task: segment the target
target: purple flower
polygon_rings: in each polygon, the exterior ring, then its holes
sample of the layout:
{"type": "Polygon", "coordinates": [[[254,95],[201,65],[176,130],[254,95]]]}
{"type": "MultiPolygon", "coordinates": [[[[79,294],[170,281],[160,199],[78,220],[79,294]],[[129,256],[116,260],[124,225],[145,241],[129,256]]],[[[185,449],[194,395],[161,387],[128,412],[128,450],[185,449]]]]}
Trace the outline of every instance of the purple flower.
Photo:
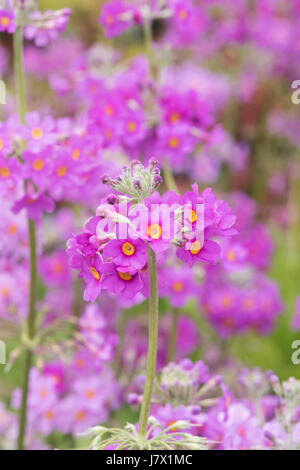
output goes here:
{"type": "Polygon", "coordinates": [[[12,211],[17,215],[21,210],[25,208],[27,212],[29,218],[38,222],[40,221],[43,213],[43,211],[48,212],[52,212],[55,206],[54,201],[49,197],[42,193],[35,193],[31,191],[26,194],[20,199],[13,204],[12,211]]]}
{"type": "Polygon", "coordinates": [[[141,17],[139,11],[135,5],[131,3],[127,2],[123,0],[113,0],[104,4],[99,19],[100,24],[105,28],[105,33],[107,37],[113,37],[119,35],[132,26],[135,22],[137,23],[141,21],[141,17]]]}
{"type": "Polygon", "coordinates": [[[144,268],[147,262],[146,245],[144,241],[139,239],[135,240],[130,239],[122,240],[117,240],[115,239],[108,242],[105,246],[103,252],[104,257],[108,260],[111,261],[116,265],[120,267],[127,267],[132,268],[136,270],[140,270],[144,268]]]}
{"type": "Polygon", "coordinates": [[[13,11],[9,11],[2,9],[0,9],[0,32],[3,32],[14,33],[16,29],[15,16],[14,12],[13,11]]]}
{"type": "Polygon", "coordinates": [[[116,294],[121,294],[126,298],[132,299],[143,288],[143,283],[140,277],[140,275],[135,269],[123,267],[118,267],[111,263],[103,263],[100,270],[103,277],[102,282],[102,288],[110,291],[116,294]]]}

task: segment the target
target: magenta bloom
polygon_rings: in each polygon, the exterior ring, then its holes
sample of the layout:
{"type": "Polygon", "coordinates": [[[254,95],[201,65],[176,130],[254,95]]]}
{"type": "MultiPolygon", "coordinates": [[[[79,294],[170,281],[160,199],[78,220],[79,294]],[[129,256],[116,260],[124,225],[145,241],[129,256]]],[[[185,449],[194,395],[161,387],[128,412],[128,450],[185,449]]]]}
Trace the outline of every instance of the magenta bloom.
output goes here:
{"type": "Polygon", "coordinates": [[[204,235],[204,243],[202,244],[199,240],[195,238],[190,240],[183,248],[178,248],[176,253],[178,258],[192,266],[197,262],[215,265],[220,259],[221,253],[221,249],[219,244],[213,241],[206,238],[206,232],[204,235]]]}
{"type": "Polygon", "coordinates": [[[146,245],[144,241],[139,239],[135,240],[130,239],[122,240],[117,240],[115,239],[108,242],[105,247],[103,251],[103,255],[107,260],[111,260],[114,264],[120,267],[127,267],[132,268],[138,270],[143,269],[147,262],[146,245]]]}
{"type": "Polygon", "coordinates": [[[84,273],[79,275],[83,276],[86,286],[84,292],[84,300],[94,302],[99,295],[101,291],[101,275],[102,261],[99,255],[94,255],[94,256],[84,261],[82,267],[84,273]]]}
{"type": "Polygon", "coordinates": [[[2,9],[0,9],[0,32],[5,32],[5,31],[11,34],[15,32],[16,28],[15,17],[15,15],[13,11],[9,11],[2,9]]]}
{"type": "Polygon", "coordinates": [[[175,211],[178,206],[178,200],[180,199],[175,193],[171,192],[165,193],[164,196],[160,196],[158,192],[156,192],[143,201],[147,209],[144,213],[145,219],[142,223],[142,227],[140,227],[142,231],[141,238],[149,243],[151,247],[157,254],[166,251],[169,247],[171,242],[174,238],[178,227],[175,217],[175,211]]]}
{"type": "Polygon", "coordinates": [[[41,118],[38,112],[31,112],[26,115],[26,128],[24,133],[24,137],[27,141],[27,150],[31,151],[36,153],[42,150],[45,146],[54,144],[56,140],[56,135],[54,131],[54,120],[49,116],[41,118]]]}
{"type": "Polygon", "coordinates": [[[59,250],[49,255],[41,257],[39,265],[40,270],[45,283],[51,286],[57,287],[61,286],[70,287],[71,276],[68,262],[68,258],[64,250],[59,250]]]}
{"type": "Polygon", "coordinates": [[[161,296],[168,296],[171,306],[176,307],[183,307],[191,296],[195,296],[199,289],[193,280],[190,268],[184,265],[178,267],[169,267],[160,271],[159,282],[159,288],[161,296]]]}
{"type": "Polygon", "coordinates": [[[22,157],[25,163],[24,168],[24,177],[33,181],[37,185],[40,190],[48,188],[50,175],[52,167],[52,158],[51,160],[52,152],[52,147],[48,147],[38,153],[35,153],[27,151],[23,152],[22,157]]]}
{"type": "Polygon", "coordinates": [[[105,28],[105,33],[107,37],[112,37],[117,36],[124,32],[128,28],[132,27],[135,22],[137,23],[140,22],[141,18],[139,11],[134,4],[127,2],[123,0],[113,0],[104,4],[102,10],[99,20],[100,24],[105,28]]]}
{"type": "Polygon", "coordinates": [[[143,283],[138,272],[132,268],[118,267],[118,268],[112,263],[104,263],[101,267],[101,274],[103,274],[102,285],[103,289],[107,289],[107,290],[116,294],[120,294],[126,298],[130,299],[134,298],[137,293],[140,292],[143,287],[143,283]]]}
{"type": "Polygon", "coordinates": [[[52,212],[55,206],[54,201],[49,197],[42,193],[35,193],[30,191],[30,193],[25,194],[22,198],[14,203],[12,210],[17,215],[21,210],[25,208],[27,212],[29,218],[38,222],[39,222],[42,216],[43,211],[48,212],[52,212]]]}

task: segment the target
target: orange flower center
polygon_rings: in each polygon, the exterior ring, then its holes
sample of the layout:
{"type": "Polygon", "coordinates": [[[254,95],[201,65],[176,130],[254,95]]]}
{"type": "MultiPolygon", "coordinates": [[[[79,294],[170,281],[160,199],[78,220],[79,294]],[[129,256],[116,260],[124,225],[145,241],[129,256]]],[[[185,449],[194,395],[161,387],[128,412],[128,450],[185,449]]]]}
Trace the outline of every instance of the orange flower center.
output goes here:
{"type": "Polygon", "coordinates": [[[171,137],[169,140],[168,145],[169,143],[169,147],[174,148],[178,148],[180,144],[179,138],[177,137],[171,137]]]}
{"type": "Polygon", "coordinates": [[[39,171],[43,169],[44,165],[44,161],[41,159],[38,158],[33,161],[33,165],[32,165],[34,170],[37,171],[39,171]]]}
{"type": "Polygon", "coordinates": [[[65,165],[61,165],[63,166],[58,167],[57,171],[57,175],[60,177],[62,177],[66,175],[67,171],[67,167],[65,165]]]}
{"type": "Polygon", "coordinates": [[[222,302],[221,302],[223,307],[228,308],[232,306],[232,300],[229,296],[225,296],[222,298],[222,302]]]}
{"type": "Polygon", "coordinates": [[[121,279],[125,281],[130,281],[132,279],[132,275],[131,274],[127,272],[128,273],[124,273],[119,271],[118,274],[121,279]]]}
{"type": "Polygon", "coordinates": [[[45,417],[50,420],[53,420],[54,416],[54,414],[51,410],[47,410],[45,413],[45,417]]]}
{"type": "Polygon", "coordinates": [[[128,122],[127,126],[127,130],[132,133],[134,133],[136,131],[137,127],[137,126],[136,122],[132,121],[131,121],[129,122],[128,122]]]}
{"type": "Polygon", "coordinates": [[[177,281],[173,283],[172,287],[175,292],[182,292],[184,288],[184,284],[182,282],[178,281],[177,281]]]}
{"type": "Polygon", "coordinates": [[[8,167],[4,166],[2,167],[0,167],[0,176],[3,178],[8,178],[10,175],[10,169],[8,167]]]}
{"type": "Polygon", "coordinates": [[[72,159],[74,160],[78,160],[80,156],[80,151],[79,149],[75,149],[72,154],[72,159]]]}
{"type": "Polygon", "coordinates": [[[3,149],[4,145],[3,140],[0,139],[0,151],[3,149]]]}
{"type": "Polygon", "coordinates": [[[171,119],[169,119],[171,123],[175,123],[179,121],[180,119],[180,114],[177,112],[173,112],[172,114],[171,112],[170,118],[171,119]]]}
{"type": "Polygon", "coordinates": [[[93,398],[95,395],[95,394],[94,390],[90,389],[91,390],[87,390],[86,393],[86,397],[89,399],[93,398]]]}
{"type": "Polygon", "coordinates": [[[78,421],[82,421],[85,417],[85,412],[81,410],[79,411],[77,411],[75,415],[76,420],[78,421]]]}
{"type": "Polygon", "coordinates": [[[179,14],[180,21],[181,20],[186,20],[188,16],[187,11],[184,9],[180,9],[179,14]]]}
{"type": "MultiPolygon", "coordinates": [[[[176,420],[170,420],[167,425],[167,427],[168,427],[176,423],[176,420]]],[[[170,431],[173,432],[177,432],[177,429],[175,428],[171,428],[170,431]]]]}
{"type": "Polygon", "coordinates": [[[114,113],[114,108],[110,105],[106,105],[104,109],[105,114],[109,116],[113,115],[114,113]]]}
{"type": "Polygon", "coordinates": [[[17,231],[17,227],[15,225],[11,225],[8,229],[8,234],[10,235],[14,235],[17,231]]]}

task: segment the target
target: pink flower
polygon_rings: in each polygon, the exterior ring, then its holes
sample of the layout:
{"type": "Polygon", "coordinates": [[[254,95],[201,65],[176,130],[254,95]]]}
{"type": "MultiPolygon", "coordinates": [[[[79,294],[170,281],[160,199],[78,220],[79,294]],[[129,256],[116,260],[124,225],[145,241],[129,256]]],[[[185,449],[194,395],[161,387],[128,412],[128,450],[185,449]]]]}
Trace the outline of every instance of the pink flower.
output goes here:
{"type": "Polygon", "coordinates": [[[2,9],[0,9],[0,32],[5,32],[5,31],[11,34],[15,32],[16,28],[15,17],[15,15],[13,11],[9,11],[2,9]]]}
{"type": "Polygon", "coordinates": [[[24,137],[27,141],[27,150],[31,151],[36,153],[42,150],[45,146],[54,144],[56,140],[56,135],[54,131],[54,120],[49,116],[41,118],[38,112],[31,112],[26,115],[26,128],[24,133],[24,137]]]}
{"type": "Polygon", "coordinates": [[[105,33],[107,37],[113,37],[119,35],[132,26],[136,22],[140,22],[141,18],[139,11],[135,5],[131,3],[127,2],[123,0],[113,0],[108,2],[103,5],[101,14],[99,18],[99,22],[105,29],[105,33]]]}
{"type": "Polygon", "coordinates": [[[20,199],[13,204],[12,211],[17,215],[21,210],[25,208],[27,212],[29,218],[38,222],[39,222],[42,216],[43,211],[50,212],[54,210],[55,205],[53,200],[49,197],[42,193],[35,193],[31,190],[20,199]]]}
{"type": "Polygon", "coordinates": [[[112,263],[104,263],[101,267],[101,272],[103,275],[102,284],[102,288],[110,291],[116,294],[121,294],[126,298],[132,299],[143,288],[143,283],[138,272],[131,268],[122,267],[117,267],[112,263]]]}
{"type": "Polygon", "coordinates": [[[106,259],[113,261],[114,264],[120,267],[127,267],[132,268],[138,270],[143,269],[147,262],[146,245],[144,241],[139,239],[135,240],[129,239],[124,240],[112,240],[107,243],[103,251],[103,254],[106,259]]]}

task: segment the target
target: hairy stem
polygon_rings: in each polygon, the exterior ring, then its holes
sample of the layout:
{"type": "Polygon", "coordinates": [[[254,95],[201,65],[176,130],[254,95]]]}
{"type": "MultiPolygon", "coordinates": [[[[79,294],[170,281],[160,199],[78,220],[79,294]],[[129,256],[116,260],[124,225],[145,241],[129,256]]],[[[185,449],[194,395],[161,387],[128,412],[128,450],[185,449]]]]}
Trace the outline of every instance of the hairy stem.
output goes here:
{"type": "MultiPolygon", "coordinates": [[[[22,396],[19,420],[18,447],[19,451],[24,448],[24,441],[26,430],[27,402],[29,377],[32,360],[32,350],[30,344],[35,335],[35,306],[36,300],[37,270],[36,266],[37,262],[36,257],[36,232],[34,220],[28,219],[28,232],[30,255],[30,277],[29,296],[25,335],[26,341],[24,347],[24,357],[22,387],[22,396]]],[[[26,108],[26,90],[23,60],[23,35],[22,28],[18,27],[14,34],[14,54],[15,80],[16,92],[20,122],[23,124],[25,123],[26,108]]]]}
{"type": "Polygon", "coordinates": [[[158,331],[158,294],[157,271],[157,267],[156,256],[153,250],[148,245],[147,248],[148,266],[149,276],[150,293],[149,295],[149,321],[148,344],[148,352],[146,374],[146,379],[142,404],[141,406],[139,422],[139,434],[142,440],[146,439],[149,412],[151,401],[156,368],[157,347],[158,331]]]}

